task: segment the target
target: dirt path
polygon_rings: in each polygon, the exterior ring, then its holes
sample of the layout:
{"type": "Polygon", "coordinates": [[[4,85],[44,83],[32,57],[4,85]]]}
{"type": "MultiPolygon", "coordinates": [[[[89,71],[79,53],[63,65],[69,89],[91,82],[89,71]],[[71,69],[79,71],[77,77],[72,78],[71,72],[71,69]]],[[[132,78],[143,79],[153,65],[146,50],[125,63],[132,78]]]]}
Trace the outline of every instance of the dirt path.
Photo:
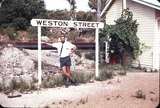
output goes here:
{"type": "Polygon", "coordinates": [[[85,84],[82,84],[78,86],[71,86],[68,88],[61,87],[48,89],[41,90],[39,93],[36,91],[31,94],[24,94],[22,97],[9,99],[7,96],[1,93],[0,96],[0,104],[4,106],[11,107],[43,107],[47,106],[53,108],[155,108],[159,101],[159,73],[128,73],[127,76],[120,76],[116,77],[113,79],[101,82],[97,82],[85,84]],[[136,91],[139,91],[137,90],[142,91],[142,98],[136,98],[136,91]]]}

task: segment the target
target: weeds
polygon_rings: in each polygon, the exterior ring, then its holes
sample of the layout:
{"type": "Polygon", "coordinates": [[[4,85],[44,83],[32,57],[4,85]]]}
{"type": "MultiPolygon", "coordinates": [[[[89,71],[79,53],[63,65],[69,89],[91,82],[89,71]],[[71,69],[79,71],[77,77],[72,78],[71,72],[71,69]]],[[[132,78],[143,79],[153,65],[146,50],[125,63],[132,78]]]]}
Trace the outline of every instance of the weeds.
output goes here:
{"type": "Polygon", "coordinates": [[[81,98],[79,102],[77,102],[77,105],[82,104],[86,104],[88,101],[88,97],[84,98],[81,98]]]}
{"type": "Polygon", "coordinates": [[[4,82],[0,83],[0,91],[5,92],[3,93],[8,94],[14,92],[14,90],[18,91],[22,93],[26,91],[35,90],[36,90],[36,87],[34,82],[33,81],[29,82],[27,82],[21,78],[19,80],[15,78],[13,78],[10,82],[8,86],[7,86],[3,83],[4,82]]]}
{"type": "Polygon", "coordinates": [[[136,94],[132,97],[135,97],[141,99],[146,99],[146,96],[142,90],[138,90],[134,93],[136,94]]]}
{"type": "Polygon", "coordinates": [[[64,84],[62,75],[54,75],[52,76],[47,76],[47,78],[43,80],[42,85],[44,88],[50,88],[58,86],[62,86],[64,84]]]}
{"type": "MultiPolygon", "coordinates": [[[[59,75],[47,76],[47,78],[43,79],[42,84],[43,87],[46,88],[50,88],[64,85],[64,83],[63,78],[61,74],[57,74],[59,75]]],[[[77,82],[78,83],[86,83],[90,81],[92,78],[93,80],[94,74],[95,73],[91,73],[77,72],[73,72],[72,75],[73,80],[77,82]]]]}
{"type": "Polygon", "coordinates": [[[95,79],[101,81],[106,80],[112,78],[113,78],[114,73],[112,68],[111,65],[101,64],[99,67],[99,77],[95,79]]]}
{"type": "Polygon", "coordinates": [[[72,74],[73,80],[74,80],[78,83],[86,83],[90,81],[94,76],[94,73],[90,73],[78,72],[73,72],[72,74]]]}

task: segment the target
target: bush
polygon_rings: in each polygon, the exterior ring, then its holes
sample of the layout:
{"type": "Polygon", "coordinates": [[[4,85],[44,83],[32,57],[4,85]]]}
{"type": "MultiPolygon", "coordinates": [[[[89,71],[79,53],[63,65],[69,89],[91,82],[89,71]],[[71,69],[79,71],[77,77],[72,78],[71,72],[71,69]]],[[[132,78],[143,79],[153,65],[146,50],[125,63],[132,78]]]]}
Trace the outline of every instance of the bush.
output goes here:
{"type": "Polygon", "coordinates": [[[64,84],[62,75],[54,75],[52,76],[47,76],[47,78],[42,80],[42,87],[46,88],[50,88],[58,86],[62,86],[64,84]]]}
{"type": "MultiPolygon", "coordinates": [[[[43,79],[42,83],[42,87],[47,88],[51,88],[64,85],[64,83],[63,78],[61,74],[57,75],[49,76],[48,75],[46,79],[43,79]]],[[[78,83],[86,83],[90,81],[92,78],[93,80],[94,74],[95,73],[91,73],[77,72],[73,72],[72,75],[73,80],[77,82],[78,83]]]]}
{"type": "Polygon", "coordinates": [[[113,69],[111,65],[104,64],[100,64],[99,69],[99,77],[95,79],[101,81],[106,80],[112,78],[113,78],[114,74],[113,69]]]}
{"type": "Polygon", "coordinates": [[[94,76],[94,73],[90,73],[80,72],[74,72],[72,73],[73,79],[74,80],[78,83],[86,83],[90,81],[94,76]]]}
{"type": "Polygon", "coordinates": [[[134,97],[141,99],[146,99],[146,96],[142,90],[138,90],[135,92],[135,96],[134,97]]]}
{"type": "Polygon", "coordinates": [[[120,64],[116,64],[111,66],[113,70],[114,70],[116,74],[121,75],[126,75],[127,71],[129,67],[130,66],[124,65],[123,66],[120,64]]]}
{"type": "Polygon", "coordinates": [[[3,93],[7,94],[14,91],[14,90],[18,91],[22,93],[26,91],[35,90],[36,90],[36,87],[34,81],[29,82],[29,83],[24,80],[21,78],[19,79],[13,78],[10,82],[8,86],[5,85],[4,80],[1,84],[0,82],[0,91],[5,92],[3,93]]]}
{"type": "Polygon", "coordinates": [[[12,27],[6,27],[8,28],[4,28],[2,31],[1,29],[2,33],[2,34],[6,34],[9,38],[11,40],[16,40],[18,37],[16,30],[12,27]]]}
{"type": "Polygon", "coordinates": [[[95,60],[95,52],[87,52],[89,53],[85,54],[85,58],[91,60],[95,60]]]}

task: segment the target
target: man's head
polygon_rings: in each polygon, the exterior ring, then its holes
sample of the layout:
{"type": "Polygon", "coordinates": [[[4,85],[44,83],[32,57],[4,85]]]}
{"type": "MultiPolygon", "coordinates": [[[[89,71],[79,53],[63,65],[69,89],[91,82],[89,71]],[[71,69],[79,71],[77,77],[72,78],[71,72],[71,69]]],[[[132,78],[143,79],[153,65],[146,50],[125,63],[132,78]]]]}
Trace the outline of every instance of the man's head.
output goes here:
{"type": "Polygon", "coordinates": [[[65,42],[65,38],[66,38],[65,34],[61,32],[59,36],[59,42],[60,40],[63,44],[65,42]]]}

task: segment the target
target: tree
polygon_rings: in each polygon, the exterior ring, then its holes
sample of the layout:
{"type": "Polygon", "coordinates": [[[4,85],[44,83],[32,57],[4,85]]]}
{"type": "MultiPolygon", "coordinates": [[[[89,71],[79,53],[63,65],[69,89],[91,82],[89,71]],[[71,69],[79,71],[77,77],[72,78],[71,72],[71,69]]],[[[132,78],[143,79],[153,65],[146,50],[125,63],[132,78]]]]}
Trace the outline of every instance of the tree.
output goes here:
{"type": "Polygon", "coordinates": [[[126,54],[127,54],[133,59],[137,58],[138,55],[140,50],[140,44],[139,39],[136,34],[137,34],[137,31],[138,25],[136,20],[133,20],[133,15],[131,11],[128,10],[130,9],[126,9],[124,10],[123,10],[120,18],[119,18],[115,21],[115,25],[106,25],[106,26],[102,31],[101,29],[100,37],[101,41],[106,40],[109,42],[109,56],[112,57],[117,57],[115,58],[121,61],[118,61],[122,64],[124,64],[124,62],[126,54]]]}
{"type": "MultiPolygon", "coordinates": [[[[96,10],[97,10],[97,0],[89,0],[88,4],[91,9],[96,10]]],[[[101,9],[99,10],[103,11],[102,10],[105,6],[107,0],[101,0],[101,9]]]]}
{"type": "Polygon", "coordinates": [[[0,26],[5,28],[9,27],[13,27],[17,29],[20,29],[25,30],[30,24],[30,20],[33,18],[46,12],[45,7],[44,1],[42,0],[3,0],[3,2],[1,2],[0,13],[1,13],[0,16],[0,26]]]}
{"type": "Polygon", "coordinates": [[[70,6],[70,12],[71,20],[76,18],[75,9],[77,8],[76,5],[76,1],[74,0],[66,0],[69,2],[70,6]]]}

